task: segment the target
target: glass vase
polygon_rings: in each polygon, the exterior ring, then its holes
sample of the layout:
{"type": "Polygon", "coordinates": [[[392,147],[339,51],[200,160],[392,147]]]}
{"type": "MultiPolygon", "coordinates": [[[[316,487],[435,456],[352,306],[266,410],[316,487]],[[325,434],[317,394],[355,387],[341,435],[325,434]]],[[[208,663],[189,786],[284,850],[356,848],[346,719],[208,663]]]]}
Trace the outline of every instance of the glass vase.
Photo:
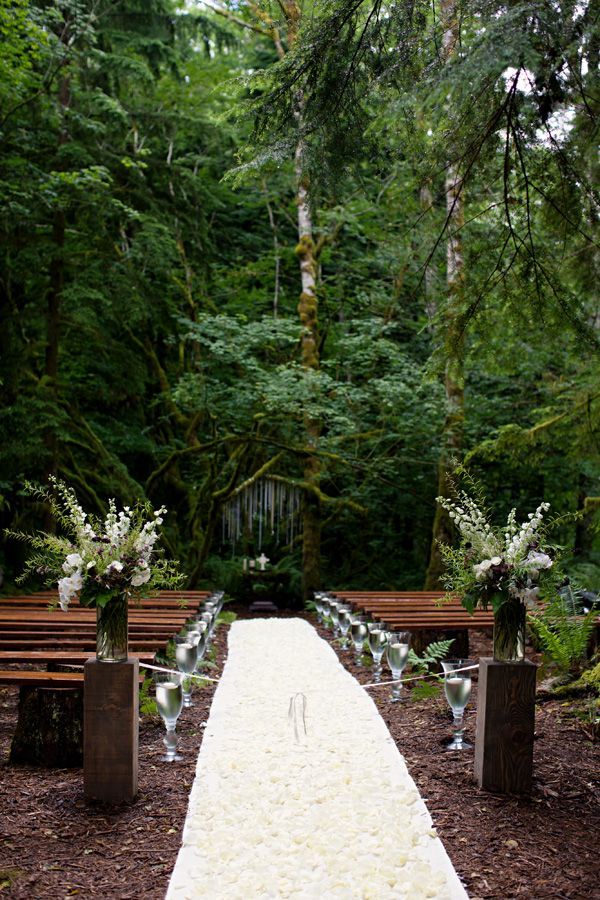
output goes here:
{"type": "Polygon", "coordinates": [[[498,661],[509,662],[522,662],[525,658],[526,622],[526,608],[523,602],[517,599],[506,599],[494,613],[493,644],[493,658],[498,661]]]}
{"type": "Polygon", "coordinates": [[[114,663],[127,660],[128,650],[128,593],[118,593],[113,596],[104,607],[97,606],[96,659],[102,662],[114,663]]]}

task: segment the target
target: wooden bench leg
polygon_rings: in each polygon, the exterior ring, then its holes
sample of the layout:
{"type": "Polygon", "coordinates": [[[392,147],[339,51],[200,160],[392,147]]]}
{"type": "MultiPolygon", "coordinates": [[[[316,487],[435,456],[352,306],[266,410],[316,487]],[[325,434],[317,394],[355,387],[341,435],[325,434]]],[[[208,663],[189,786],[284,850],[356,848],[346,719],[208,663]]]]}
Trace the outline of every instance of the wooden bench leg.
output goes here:
{"type": "Polygon", "coordinates": [[[9,762],[49,767],[70,767],[81,766],[83,761],[83,689],[23,686],[20,690],[17,724],[10,751],[9,762]]]}

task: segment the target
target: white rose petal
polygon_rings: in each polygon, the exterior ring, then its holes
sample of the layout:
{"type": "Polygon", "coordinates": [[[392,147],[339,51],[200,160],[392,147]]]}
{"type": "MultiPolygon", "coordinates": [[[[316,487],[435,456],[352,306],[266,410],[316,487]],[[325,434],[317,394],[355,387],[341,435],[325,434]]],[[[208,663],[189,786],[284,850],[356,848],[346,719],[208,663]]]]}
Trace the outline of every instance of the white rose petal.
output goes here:
{"type": "Polygon", "coordinates": [[[365,691],[342,668],[331,651],[308,624],[295,620],[235,622],[230,633],[228,661],[211,712],[191,794],[181,849],[167,893],[168,900],[263,897],[386,900],[418,900],[429,895],[437,900],[465,900],[466,896],[439,840],[432,835],[430,817],[383,722],[365,691]],[[297,735],[287,712],[295,696],[297,735]],[[373,803],[373,796],[393,797],[393,803],[373,803]],[[302,697],[306,699],[305,733],[303,726],[302,697]]]}

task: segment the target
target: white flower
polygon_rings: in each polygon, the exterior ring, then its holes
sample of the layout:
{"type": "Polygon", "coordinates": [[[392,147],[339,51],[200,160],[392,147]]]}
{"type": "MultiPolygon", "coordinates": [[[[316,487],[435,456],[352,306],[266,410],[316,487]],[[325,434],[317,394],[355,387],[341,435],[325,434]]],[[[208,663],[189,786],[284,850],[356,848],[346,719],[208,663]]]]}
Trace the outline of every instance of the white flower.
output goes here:
{"type": "Polygon", "coordinates": [[[490,561],[492,566],[497,566],[501,564],[502,562],[502,558],[498,556],[494,556],[490,561]]]}
{"type": "Polygon", "coordinates": [[[542,569],[547,569],[553,566],[553,560],[545,553],[537,551],[530,551],[523,564],[523,568],[530,568],[532,567],[537,570],[542,569]]]}
{"type": "Polygon", "coordinates": [[[115,571],[120,573],[123,569],[123,564],[118,560],[113,560],[107,567],[106,572],[115,571]]]}
{"type": "Polygon", "coordinates": [[[534,607],[538,598],[539,592],[539,587],[535,586],[533,587],[524,589],[521,594],[521,598],[526,605],[530,607],[534,607]]]}
{"type": "Polygon", "coordinates": [[[71,599],[82,587],[82,577],[80,572],[76,572],[64,578],[59,580],[58,584],[59,596],[59,602],[61,609],[66,610],[71,599]]]}
{"type": "Polygon", "coordinates": [[[131,580],[131,586],[138,587],[144,584],[150,580],[151,574],[150,570],[147,568],[141,571],[139,570],[135,572],[131,580]]]}
{"type": "Polygon", "coordinates": [[[62,568],[65,573],[70,574],[81,567],[83,563],[82,557],[77,553],[72,553],[67,556],[63,564],[62,568]]]}

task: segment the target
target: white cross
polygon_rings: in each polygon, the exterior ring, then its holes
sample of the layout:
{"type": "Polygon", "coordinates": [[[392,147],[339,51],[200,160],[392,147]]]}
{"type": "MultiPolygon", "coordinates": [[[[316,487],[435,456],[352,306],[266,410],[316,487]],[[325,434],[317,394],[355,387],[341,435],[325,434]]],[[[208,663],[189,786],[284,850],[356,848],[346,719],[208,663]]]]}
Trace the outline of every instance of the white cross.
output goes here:
{"type": "Polygon", "coordinates": [[[264,551],[260,554],[262,555],[256,559],[259,564],[260,568],[261,571],[265,571],[265,567],[268,562],[270,561],[268,557],[265,556],[264,551]]]}

